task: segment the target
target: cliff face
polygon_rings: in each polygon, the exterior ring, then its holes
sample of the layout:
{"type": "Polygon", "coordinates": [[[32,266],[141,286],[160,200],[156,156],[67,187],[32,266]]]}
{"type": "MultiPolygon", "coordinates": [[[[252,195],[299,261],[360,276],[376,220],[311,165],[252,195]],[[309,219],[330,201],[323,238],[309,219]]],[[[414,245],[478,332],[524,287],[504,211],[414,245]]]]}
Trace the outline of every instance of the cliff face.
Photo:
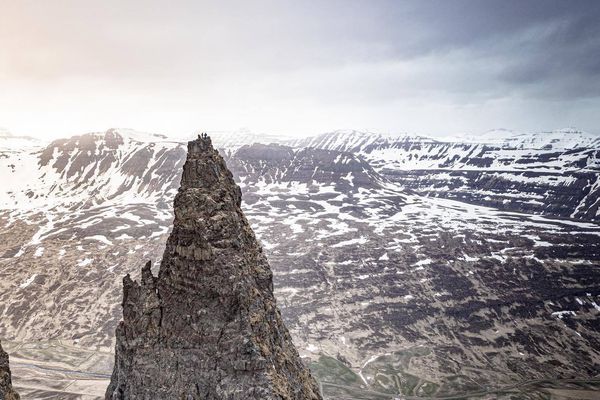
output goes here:
{"type": "Polygon", "coordinates": [[[123,320],[117,329],[116,361],[111,381],[105,399],[321,399],[317,385],[300,358],[284,325],[273,295],[272,274],[265,256],[240,208],[241,194],[222,158],[212,146],[210,139],[205,136],[188,143],[188,154],[174,208],[175,217],[173,229],[166,246],[158,278],[152,275],[149,262],[143,269],[140,285],[126,276],[124,280],[123,320]]]}
{"type": "Polygon", "coordinates": [[[19,395],[14,391],[12,387],[11,374],[9,367],[9,358],[6,352],[5,353],[0,343],[0,400],[16,400],[20,399],[19,395]]]}

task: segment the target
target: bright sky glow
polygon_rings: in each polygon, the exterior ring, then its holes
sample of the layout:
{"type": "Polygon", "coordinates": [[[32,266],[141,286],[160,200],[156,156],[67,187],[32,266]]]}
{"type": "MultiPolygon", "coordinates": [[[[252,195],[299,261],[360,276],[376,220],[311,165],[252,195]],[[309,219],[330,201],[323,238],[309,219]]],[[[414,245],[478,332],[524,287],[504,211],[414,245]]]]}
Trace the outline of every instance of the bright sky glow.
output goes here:
{"type": "Polygon", "coordinates": [[[121,127],[182,137],[196,131],[249,129],[255,132],[303,136],[339,129],[365,129],[395,133],[406,132],[444,136],[464,132],[481,132],[494,128],[540,131],[573,126],[600,134],[600,1],[509,0],[369,1],[338,0],[264,1],[63,1],[0,0],[0,125],[17,134],[51,138],[121,127]]]}

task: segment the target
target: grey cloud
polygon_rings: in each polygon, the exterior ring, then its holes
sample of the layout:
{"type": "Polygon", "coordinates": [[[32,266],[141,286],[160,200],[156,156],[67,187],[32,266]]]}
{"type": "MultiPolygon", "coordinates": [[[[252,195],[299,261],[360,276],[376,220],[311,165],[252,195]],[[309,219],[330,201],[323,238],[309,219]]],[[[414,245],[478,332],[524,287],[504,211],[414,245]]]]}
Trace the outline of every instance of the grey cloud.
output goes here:
{"type": "MultiPolygon", "coordinates": [[[[243,99],[264,102],[265,109],[282,107],[294,114],[296,105],[309,113],[335,106],[340,115],[363,110],[365,115],[378,115],[376,108],[397,104],[444,104],[445,110],[464,107],[485,109],[486,115],[506,115],[505,109],[493,108],[494,100],[522,105],[551,101],[568,111],[584,100],[588,110],[600,102],[600,2],[596,0],[377,0],[342,0],[170,1],[146,0],[83,2],[74,0],[24,1],[5,2],[0,13],[0,80],[7,105],[27,88],[35,99],[43,87],[50,96],[67,93],[70,104],[79,104],[93,114],[99,106],[84,96],[94,88],[93,98],[144,97],[169,98],[175,112],[181,112],[181,102],[190,109],[205,104],[246,117],[249,107],[243,99]]],[[[600,125],[598,118],[591,112],[585,114],[588,125],[600,125]]],[[[536,105],[536,116],[543,116],[544,107],[536,105]]]]}

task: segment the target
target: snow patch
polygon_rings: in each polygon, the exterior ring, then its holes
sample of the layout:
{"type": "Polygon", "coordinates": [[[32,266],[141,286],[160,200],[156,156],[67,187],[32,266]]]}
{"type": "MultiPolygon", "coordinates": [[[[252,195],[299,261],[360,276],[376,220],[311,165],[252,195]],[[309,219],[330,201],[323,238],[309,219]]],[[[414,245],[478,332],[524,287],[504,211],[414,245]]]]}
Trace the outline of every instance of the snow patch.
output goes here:
{"type": "Polygon", "coordinates": [[[33,283],[35,279],[38,275],[36,274],[34,274],[25,281],[21,284],[20,283],[19,288],[23,289],[29,286],[33,283]]]}

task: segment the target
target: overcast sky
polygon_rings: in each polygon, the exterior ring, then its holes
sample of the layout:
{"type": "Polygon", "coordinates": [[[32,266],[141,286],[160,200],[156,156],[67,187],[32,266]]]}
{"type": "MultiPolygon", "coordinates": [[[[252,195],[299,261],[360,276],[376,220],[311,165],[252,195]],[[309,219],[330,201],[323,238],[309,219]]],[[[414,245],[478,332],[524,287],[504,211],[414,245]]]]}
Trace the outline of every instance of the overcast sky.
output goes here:
{"type": "Polygon", "coordinates": [[[337,129],[367,129],[394,133],[407,132],[447,136],[454,133],[474,133],[500,127],[518,130],[545,130],[573,126],[599,134],[600,127],[600,1],[505,0],[375,1],[328,0],[260,1],[59,1],[0,0],[0,125],[15,133],[54,137],[120,127],[185,136],[198,130],[234,130],[240,128],[275,134],[311,135],[337,129]]]}

